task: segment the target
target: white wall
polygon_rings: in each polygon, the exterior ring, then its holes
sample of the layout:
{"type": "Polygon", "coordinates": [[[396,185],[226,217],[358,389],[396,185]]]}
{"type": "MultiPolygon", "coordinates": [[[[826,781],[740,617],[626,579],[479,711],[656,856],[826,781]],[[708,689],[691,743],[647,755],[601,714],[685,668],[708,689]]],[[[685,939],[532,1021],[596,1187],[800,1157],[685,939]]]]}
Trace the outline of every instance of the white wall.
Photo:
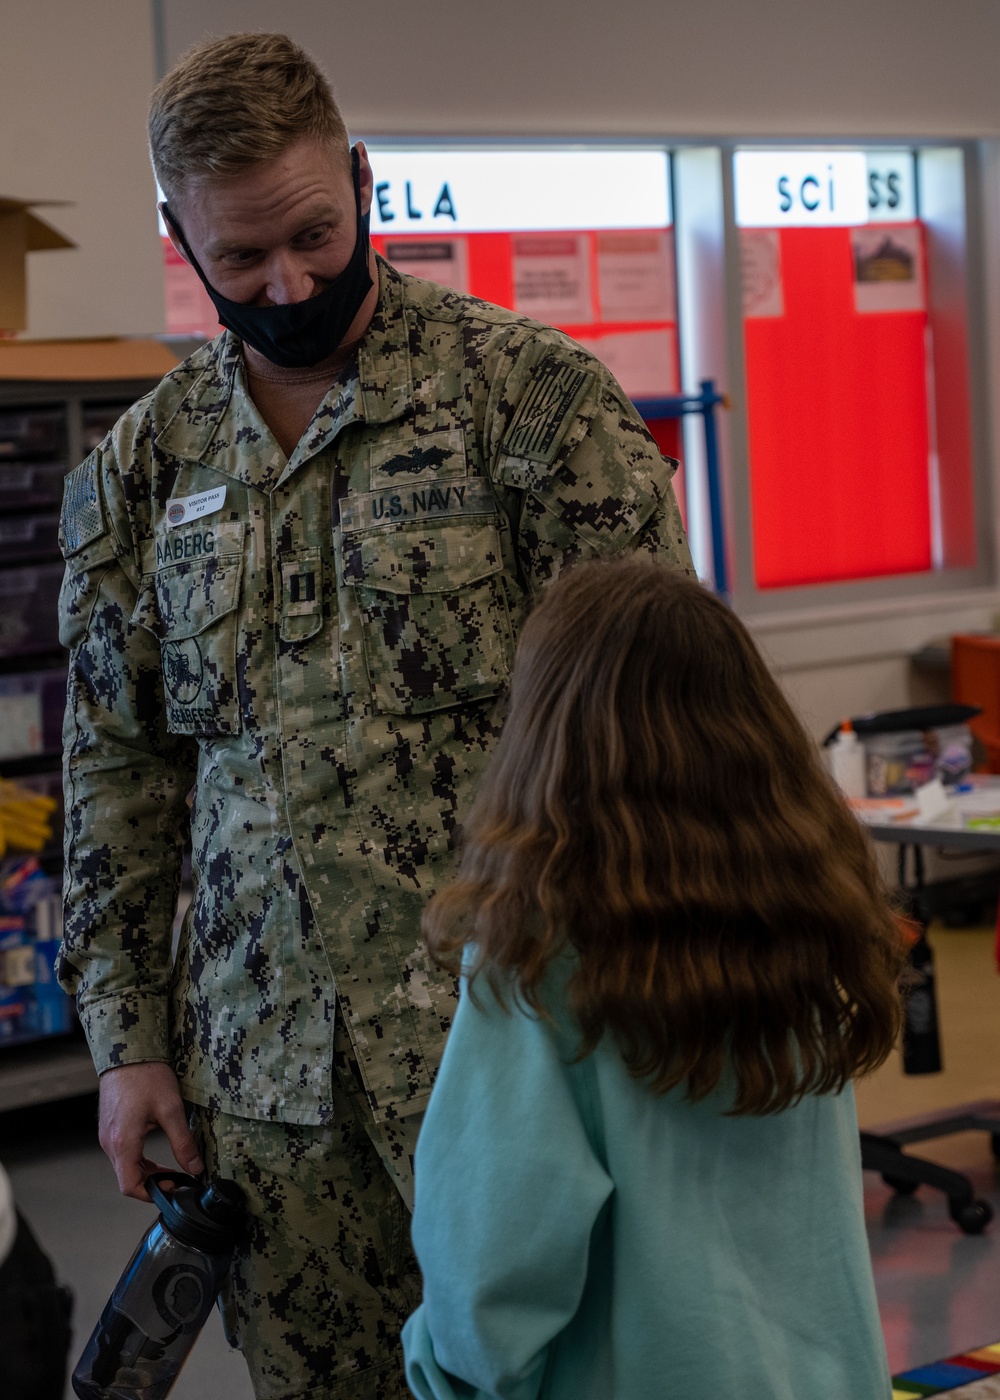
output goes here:
{"type": "Polygon", "coordinates": [[[4,5],[0,51],[0,196],[71,200],[69,208],[38,211],[78,244],[76,249],[28,255],[29,336],[48,338],[151,333],[164,329],[161,253],[155,218],[155,192],[145,147],[145,113],[153,77],[153,54],[149,5],[145,0],[10,0],[4,5]]]}
{"type": "Polygon", "coordinates": [[[335,4],[327,0],[161,0],[167,61],[207,32],[282,28],[314,52],[327,67],[349,126],[359,133],[549,133],[674,135],[983,135],[1000,133],[1000,90],[995,74],[1000,45],[1000,9],[993,0],[835,0],[613,0],[507,0],[496,5],[479,0],[380,0],[375,4],[335,4]]]}
{"type": "Polygon", "coordinates": [[[334,4],[326,0],[66,0],[11,1],[4,8],[0,66],[0,193],[72,200],[72,208],[53,212],[53,221],[80,244],[78,251],[32,255],[29,260],[30,336],[64,336],[152,332],[163,328],[159,246],[152,214],[153,189],[145,152],[145,109],[154,77],[154,16],[160,23],[160,46],[167,62],[207,32],[283,27],[316,52],[330,70],[349,124],[360,133],[489,133],[676,136],[712,134],[989,136],[1000,133],[1000,87],[995,78],[1000,48],[1000,6],[989,0],[942,5],[936,0],[840,0],[834,5],[788,0],[621,0],[611,6],[561,0],[508,0],[501,6],[458,0],[382,0],[376,5],[334,4]]]}

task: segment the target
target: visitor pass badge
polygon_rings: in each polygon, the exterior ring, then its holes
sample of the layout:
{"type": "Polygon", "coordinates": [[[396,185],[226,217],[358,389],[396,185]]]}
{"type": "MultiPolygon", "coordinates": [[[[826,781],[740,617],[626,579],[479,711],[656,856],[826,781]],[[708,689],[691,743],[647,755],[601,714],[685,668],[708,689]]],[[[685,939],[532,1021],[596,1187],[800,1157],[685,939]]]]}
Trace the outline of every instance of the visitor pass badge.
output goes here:
{"type": "Polygon", "coordinates": [[[215,512],[223,506],[226,493],[226,486],[217,488],[186,497],[172,498],[167,501],[167,522],[169,527],[175,527],[215,512]]]}

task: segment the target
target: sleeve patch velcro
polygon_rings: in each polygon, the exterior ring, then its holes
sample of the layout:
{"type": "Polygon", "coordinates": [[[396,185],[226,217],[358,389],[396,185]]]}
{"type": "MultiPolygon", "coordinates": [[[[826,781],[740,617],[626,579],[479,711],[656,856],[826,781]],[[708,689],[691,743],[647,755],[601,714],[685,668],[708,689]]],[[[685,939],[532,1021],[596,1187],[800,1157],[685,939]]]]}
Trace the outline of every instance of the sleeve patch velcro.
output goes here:
{"type": "Polygon", "coordinates": [[[594,373],[565,362],[559,355],[550,354],[539,365],[520,402],[501,444],[502,451],[512,457],[547,464],[552,462],[594,377],[594,373]]]}
{"type": "Polygon", "coordinates": [[[62,508],[61,529],[63,550],[67,558],[103,535],[107,529],[98,476],[98,453],[94,452],[68,475],[65,482],[62,508]]]}

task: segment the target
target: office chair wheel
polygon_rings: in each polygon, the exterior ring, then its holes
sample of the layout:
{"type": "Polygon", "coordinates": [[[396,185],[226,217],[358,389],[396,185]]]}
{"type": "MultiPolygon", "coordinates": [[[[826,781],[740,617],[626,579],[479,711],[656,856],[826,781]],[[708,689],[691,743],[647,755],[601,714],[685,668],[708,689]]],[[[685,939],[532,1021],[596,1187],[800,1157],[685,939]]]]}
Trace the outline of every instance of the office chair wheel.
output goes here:
{"type": "Polygon", "coordinates": [[[907,1196],[912,1194],[917,1190],[919,1182],[889,1174],[883,1174],[882,1180],[899,1195],[907,1196]]]}
{"type": "Polygon", "coordinates": [[[993,1217],[993,1210],[989,1203],[982,1199],[955,1203],[949,1202],[949,1214],[963,1232],[970,1235],[980,1234],[993,1217]]]}

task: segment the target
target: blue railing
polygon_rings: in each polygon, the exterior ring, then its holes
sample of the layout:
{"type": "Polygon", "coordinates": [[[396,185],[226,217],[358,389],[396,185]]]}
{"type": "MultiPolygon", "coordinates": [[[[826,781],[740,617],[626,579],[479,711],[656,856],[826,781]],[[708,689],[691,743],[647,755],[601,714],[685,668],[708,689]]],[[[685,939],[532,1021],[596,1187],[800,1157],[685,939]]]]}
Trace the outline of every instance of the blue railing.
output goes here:
{"type": "Polygon", "coordinates": [[[635,407],[644,420],[679,418],[696,413],[702,416],[704,429],[706,481],[709,507],[714,580],[716,591],[723,595],[729,594],[727,571],[717,428],[715,417],[716,408],[726,403],[725,396],[718,392],[713,379],[700,380],[700,393],[671,395],[657,398],[643,398],[634,400],[635,407]]]}

